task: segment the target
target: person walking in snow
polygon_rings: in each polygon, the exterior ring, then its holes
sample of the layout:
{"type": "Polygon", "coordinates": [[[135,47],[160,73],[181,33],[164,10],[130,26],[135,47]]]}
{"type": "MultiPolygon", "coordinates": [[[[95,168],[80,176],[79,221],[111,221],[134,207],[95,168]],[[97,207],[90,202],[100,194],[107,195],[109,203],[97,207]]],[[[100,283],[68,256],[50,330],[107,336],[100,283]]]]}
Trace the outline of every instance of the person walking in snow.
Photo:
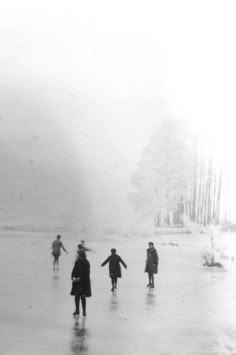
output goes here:
{"type": "Polygon", "coordinates": [[[149,273],[148,274],[149,282],[147,285],[147,287],[154,288],[154,274],[157,274],[158,272],[158,265],[159,259],[158,254],[154,246],[154,244],[153,242],[149,242],[147,252],[145,268],[145,272],[149,273]]]}
{"type": "Polygon", "coordinates": [[[53,241],[52,246],[52,254],[54,258],[53,263],[53,270],[55,270],[57,264],[57,269],[59,269],[59,259],[61,252],[60,253],[61,248],[67,253],[68,253],[63,244],[61,241],[61,236],[59,235],[57,235],[57,239],[53,241]]]}
{"type": "Polygon", "coordinates": [[[116,254],[116,249],[112,248],[111,250],[111,254],[101,265],[102,267],[109,263],[109,274],[111,279],[112,287],[111,291],[113,292],[116,288],[117,290],[117,279],[122,277],[120,263],[127,269],[127,266],[120,256],[116,254]]]}

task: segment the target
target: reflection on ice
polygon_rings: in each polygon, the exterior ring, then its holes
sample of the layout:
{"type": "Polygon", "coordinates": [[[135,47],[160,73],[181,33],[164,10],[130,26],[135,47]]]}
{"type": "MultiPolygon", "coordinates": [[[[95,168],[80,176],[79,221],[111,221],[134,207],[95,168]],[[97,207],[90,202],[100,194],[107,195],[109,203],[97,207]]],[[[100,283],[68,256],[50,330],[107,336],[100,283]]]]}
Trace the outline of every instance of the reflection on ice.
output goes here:
{"type": "Polygon", "coordinates": [[[53,274],[53,280],[56,281],[59,279],[59,275],[57,274],[53,274]]]}
{"type": "Polygon", "coordinates": [[[85,326],[85,318],[82,318],[82,320],[76,319],[74,324],[72,337],[71,344],[71,354],[75,355],[79,354],[88,355],[89,353],[88,345],[87,342],[88,332],[85,326]]]}
{"type": "Polygon", "coordinates": [[[112,311],[116,311],[118,308],[119,304],[118,299],[116,293],[112,293],[110,300],[110,310],[112,311]]]}
{"type": "Polygon", "coordinates": [[[146,295],[146,302],[148,307],[154,307],[156,302],[155,293],[154,294],[154,289],[148,289],[148,291],[146,295]]]}

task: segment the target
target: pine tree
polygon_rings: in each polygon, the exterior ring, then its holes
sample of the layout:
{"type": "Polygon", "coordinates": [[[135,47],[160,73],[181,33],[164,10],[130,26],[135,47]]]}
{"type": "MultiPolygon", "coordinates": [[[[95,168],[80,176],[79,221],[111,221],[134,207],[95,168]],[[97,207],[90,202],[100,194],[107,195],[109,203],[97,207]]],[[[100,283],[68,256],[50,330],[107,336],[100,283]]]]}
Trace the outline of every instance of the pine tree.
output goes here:
{"type": "Polygon", "coordinates": [[[180,215],[184,213],[184,207],[191,199],[191,186],[193,178],[194,150],[194,141],[191,135],[182,122],[174,120],[166,120],[160,123],[159,128],[149,144],[145,149],[139,162],[137,168],[132,177],[132,184],[135,191],[129,195],[129,200],[136,210],[140,211],[143,216],[152,216],[156,227],[164,222],[169,224],[174,214],[174,219],[176,223],[181,221],[180,215]]]}

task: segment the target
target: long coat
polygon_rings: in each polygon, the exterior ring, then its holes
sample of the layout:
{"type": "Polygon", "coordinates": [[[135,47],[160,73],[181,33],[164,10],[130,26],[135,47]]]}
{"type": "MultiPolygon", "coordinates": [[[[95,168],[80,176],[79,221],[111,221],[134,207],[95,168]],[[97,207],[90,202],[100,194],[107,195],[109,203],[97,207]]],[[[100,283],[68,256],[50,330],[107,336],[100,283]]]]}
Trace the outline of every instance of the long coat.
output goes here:
{"type": "Polygon", "coordinates": [[[147,255],[145,267],[145,272],[149,273],[150,274],[157,274],[158,270],[158,260],[159,262],[158,254],[155,248],[151,249],[147,249],[147,255]]]}
{"type": "Polygon", "coordinates": [[[107,264],[109,261],[109,273],[111,278],[115,278],[120,277],[118,278],[122,277],[121,272],[120,262],[126,269],[127,266],[124,261],[123,261],[119,255],[115,254],[111,254],[101,265],[103,266],[107,264]]]}
{"type": "Polygon", "coordinates": [[[74,296],[81,296],[90,297],[91,295],[90,271],[90,265],[88,260],[86,259],[78,258],[75,263],[71,275],[71,279],[76,278],[81,278],[77,281],[72,281],[72,287],[71,292],[70,294],[74,296]]]}

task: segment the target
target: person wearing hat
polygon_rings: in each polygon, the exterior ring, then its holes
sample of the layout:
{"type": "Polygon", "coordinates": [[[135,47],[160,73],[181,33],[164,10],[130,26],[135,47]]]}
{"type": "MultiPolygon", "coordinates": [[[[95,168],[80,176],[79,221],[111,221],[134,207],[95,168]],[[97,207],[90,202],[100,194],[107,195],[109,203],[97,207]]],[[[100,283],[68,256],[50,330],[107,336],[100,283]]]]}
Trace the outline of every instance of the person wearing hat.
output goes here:
{"type": "Polygon", "coordinates": [[[111,291],[113,292],[117,287],[117,278],[121,278],[121,271],[120,262],[127,270],[127,266],[120,256],[116,254],[116,249],[112,248],[111,250],[111,254],[101,265],[102,267],[109,263],[109,274],[111,279],[112,287],[111,291]]]}
{"type": "Polygon", "coordinates": [[[70,294],[71,295],[75,297],[75,311],[72,315],[76,316],[80,314],[80,300],[82,304],[83,316],[86,316],[86,298],[91,296],[90,270],[90,264],[86,257],[86,253],[82,250],[78,252],[78,258],[75,262],[71,275],[72,283],[72,288],[70,294]]]}

